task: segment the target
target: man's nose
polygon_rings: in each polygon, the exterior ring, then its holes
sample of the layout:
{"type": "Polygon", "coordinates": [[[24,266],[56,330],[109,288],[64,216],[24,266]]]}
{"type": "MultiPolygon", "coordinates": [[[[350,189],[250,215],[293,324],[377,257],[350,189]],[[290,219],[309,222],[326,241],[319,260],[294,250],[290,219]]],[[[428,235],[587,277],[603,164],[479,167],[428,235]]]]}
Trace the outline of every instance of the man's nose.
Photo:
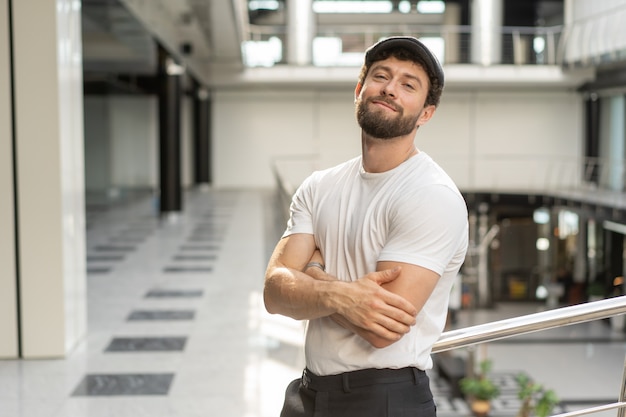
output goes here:
{"type": "Polygon", "coordinates": [[[396,85],[393,81],[389,81],[384,85],[382,89],[382,93],[384,96],[388,96],[395,97],[396,93],[395,94],[396,89],[396,85]]]}

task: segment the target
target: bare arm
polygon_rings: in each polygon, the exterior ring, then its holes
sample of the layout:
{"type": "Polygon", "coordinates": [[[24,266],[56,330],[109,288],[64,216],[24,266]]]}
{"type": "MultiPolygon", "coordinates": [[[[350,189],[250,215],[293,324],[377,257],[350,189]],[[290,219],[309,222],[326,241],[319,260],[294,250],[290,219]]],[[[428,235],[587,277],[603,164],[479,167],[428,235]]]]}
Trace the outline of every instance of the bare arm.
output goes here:
{"type": "MultiPolygon", "coordinates": [[[[381,285],[386,289],[395,293],[410,301],[418,312],[423,306],[432,292],[437,282],[439,275],[432,271],[415,265],[391,262],[381,262],[377,265],[379,270],[383,270],[396,267],[401,266],[401,273],[396,279],[381,285]]],[[[367,328],[357,326],[341,315],[335,314],[331,317],[334,321],[357,334],[366,340],[373,346],[377,348],[384,348],[400,340],[402,336],[411,329],[408,328],[395,333],[389,332],[383,336],[382,332],[374,332],[367,328]]]]}
{"type": "Polygon", "coordinates": [[[295,234],[282,239],[278,244],[270,260],[266,273],[264,296],[266,308],[271,313],[277,313],[297,319],[312,319],[337,314],[350,325],[375,334],[382,339],[395,341],[408,331],[415,322],[416,311],[412,303],[390,291],[384,289],[382,285],[392,281],[400,275],[401,268],[393,268],[371,273],[353,282],[340,281],[315,267],[308,268],[305,274],[302,270],[314,254],[316,249],[313,236],[304,234],[295,234]]]}
{"type": "Polygon", "coordinates": [[[311,319],[326,316],[334,312],[328,304],[326,292],[332,291],[332,287],[306,274],[302,270],[309,261],[316,249],[313,236],[306,234],[294,234],[280,240],[275,248],[268,265],[265,276],[264,299],[267,311],[273,314],[281,314],[296,319],[311,319]]]}

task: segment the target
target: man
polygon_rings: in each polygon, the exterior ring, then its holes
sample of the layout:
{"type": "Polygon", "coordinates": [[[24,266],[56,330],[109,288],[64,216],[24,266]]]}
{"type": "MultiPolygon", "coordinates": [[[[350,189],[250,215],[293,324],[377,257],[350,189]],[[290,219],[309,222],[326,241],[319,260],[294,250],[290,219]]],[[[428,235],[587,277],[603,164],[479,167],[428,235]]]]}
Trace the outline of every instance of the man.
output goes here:
{"type": "Polygon", "coordinates": [[[453,281],[465,257],[468,237],[467,207],[455,184],[432,159],[413,145],[418,127],[429,121],[435,112],[444,84],[443,72],[438,61],[424,45],[413,37],[392,37],[379,42],[368,49],[355,92],[356,116],[361,129],[362,155],[333,168],[314,173],[304,181],[293,197],[287,229],[275,248],[266,272],[264,295],[267,311],[308,321],[305,344],[306,367],[302,377],[289,384],[281,416],[414,416],[433,417],[436,411],[425,370],[432,367],[431,348],[440,335],[446,320],[448,299],[453,281]]]}

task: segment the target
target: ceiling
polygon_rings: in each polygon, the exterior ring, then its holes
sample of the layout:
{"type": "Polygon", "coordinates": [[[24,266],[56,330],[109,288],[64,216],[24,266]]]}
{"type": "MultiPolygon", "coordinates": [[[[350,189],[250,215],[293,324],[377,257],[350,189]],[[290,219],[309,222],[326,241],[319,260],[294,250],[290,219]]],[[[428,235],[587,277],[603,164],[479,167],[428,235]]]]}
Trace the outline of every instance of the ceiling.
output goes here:
{"type": "Polygon", "coordinates": [[[246,7],[245,0],[82,0],[83,60],[85,79],[90,80],[119,74],[126,75],[148,75],[156,73],[159,44],[182,64],[201,82],[207,82],[213,69],[219,66],[241,69],[242,59],[240,46],[246,29],[246,7]]]}

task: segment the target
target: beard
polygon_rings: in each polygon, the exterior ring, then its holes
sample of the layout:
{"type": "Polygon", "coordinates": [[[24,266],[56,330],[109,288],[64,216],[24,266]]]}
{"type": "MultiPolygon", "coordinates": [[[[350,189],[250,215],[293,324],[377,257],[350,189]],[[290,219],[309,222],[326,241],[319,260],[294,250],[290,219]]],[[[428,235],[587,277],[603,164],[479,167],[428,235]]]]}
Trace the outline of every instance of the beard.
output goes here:
{"type": "Polygon", "coordinates": [[[383,97],[371,97],[365,100],[359,98],[356,104],[356,114],[357,120],[362,130],[367,134],[373,137],[381,139],[389,139],[410,134],[415,128],[421,112],[414,116],[404,114],[403,108],[391,103],[383,97]],[[382,101],[394,107],[398,114],[393,117],[386,116],[381,109],[373,109],[369,104],[373,101],[382,101]]]}

